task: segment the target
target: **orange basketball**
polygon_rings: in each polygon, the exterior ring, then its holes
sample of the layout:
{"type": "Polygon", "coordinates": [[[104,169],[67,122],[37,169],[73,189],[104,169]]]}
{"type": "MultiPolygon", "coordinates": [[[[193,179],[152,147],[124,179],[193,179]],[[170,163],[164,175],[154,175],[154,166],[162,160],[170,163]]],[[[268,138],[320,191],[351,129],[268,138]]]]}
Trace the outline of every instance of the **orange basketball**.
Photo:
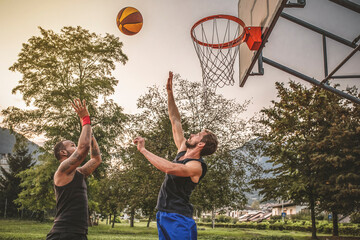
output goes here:
{"type": "Polygon", "coordinates": [[[127,35],[133,35],[137,33],[141,30],[143,23],[143,19],[141,14],[136,8],[130,7],[126,7],[122,9],[121,9],[117,16],[116,20],[117,24],[118,27],[121,32],[127,35]]]}

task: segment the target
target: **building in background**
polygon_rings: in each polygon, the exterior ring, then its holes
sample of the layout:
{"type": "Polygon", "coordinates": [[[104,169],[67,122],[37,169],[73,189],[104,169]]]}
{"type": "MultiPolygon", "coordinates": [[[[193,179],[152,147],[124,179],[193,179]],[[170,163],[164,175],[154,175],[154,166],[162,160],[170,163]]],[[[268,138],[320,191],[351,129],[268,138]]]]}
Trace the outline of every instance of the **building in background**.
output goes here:
{"type": "Polygon", "coordinates": [[[287,203],[280,204],[276,204],[272,206],[272,214],[273,216],[280,215],[284,212],[287,215],[294,215],[301,212],[302,210],[307,208],[307,206],[305,206],[297,205],[291,202],[285,202],[287,203]]]}

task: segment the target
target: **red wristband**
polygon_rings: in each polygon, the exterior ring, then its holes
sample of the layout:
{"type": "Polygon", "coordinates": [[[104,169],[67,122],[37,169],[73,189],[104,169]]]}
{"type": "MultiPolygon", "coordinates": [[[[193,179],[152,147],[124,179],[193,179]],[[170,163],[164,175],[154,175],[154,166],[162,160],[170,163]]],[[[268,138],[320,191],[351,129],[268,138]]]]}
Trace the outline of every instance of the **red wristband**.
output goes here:
{"type": "Polygon", "coordinates": [[[88,124],[91,124],[90,117],[88,116],[86,116],[82,118],[82,126],[84,126],[88,124]]]}

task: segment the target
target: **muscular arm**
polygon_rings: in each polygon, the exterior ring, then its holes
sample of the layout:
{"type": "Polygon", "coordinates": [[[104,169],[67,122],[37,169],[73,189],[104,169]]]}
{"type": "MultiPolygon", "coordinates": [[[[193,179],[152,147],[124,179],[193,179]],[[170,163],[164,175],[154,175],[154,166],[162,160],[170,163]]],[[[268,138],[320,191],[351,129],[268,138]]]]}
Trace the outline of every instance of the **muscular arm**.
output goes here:
{"type": "Polygon", "coordinates": [[[91,125],[87,125],[83,126],[81,134],[78,142],[78,146],[74,153],[67,159],[62,162],[59,167],[57,171],[57,172],[61,173],[68,174],[72,173],[84,160],[88,153],[90,146],[91,125]]]}
{"type": "Polygon", "coordinates": [[[193,177],[197,176],[200,177],[202,173],[202,167],[200,162],[194,161],[189,162],[185,164],[179,164],[171,162],[152,153],[145,149],[142,149],[140,152],[148,159],[150,163],[156,167],[156,168],[165,173],[181,177],[193,177]]]}
{"type": "Polygon", "coordinates": [[[80,99],[75,99],[71,104],[79,117],[83,125],[81,133],[78,141],[78,145],[77,149],[73,152],[71,156],[62,162],[54,176],[58,175],[67,174],[65,175],[73,174],[75,169],[83,162],[88,153],[90,147],[91,129],[90,121],[87,122],[85,118],[89,118],[89,114],[87,109],[85,100],[81,101],[80,99]],[[86,122],[83,122],[84,118],[86,122]]]}
{"type": "Polygon", "coordinates": [[[94,136],[93,135],[91,139],[90,150],[90,160],[80,168],[78,170],[83,174],[86,176],[88,176],[100,165],[102,161],[99,147],[96,140],[94,136]]]}
{"type": "Polygon", "coordinates": [[[200,162],[194,161],[189,162],[184,165],[182,164],[173,163],[150,152],[145,148],[145,141],[142,137],[138,137],[134,139],[134,143],[137,144],[137,147],[140,152],[148,159],[151,164],[161,171],[168,174],[175,175],[181,177],[193,177],[197,178],[195,182],[197,182],[200,177],[202,173],[202,167],[200,162]]]}
{"type": "Polygon", "coordinates": [[[186,149],[185,144],[185,140],[183,131],[181,123],[181,119],[180,114],[176,105],[175,102],[173,94],[172,87],[173,73],[169,71],[169,76],[167,84],[168,102],[168,110],[169,116],[172,126],[173,138],[176,145],[178,149],[178,151],[182,151],[186,149]]]}

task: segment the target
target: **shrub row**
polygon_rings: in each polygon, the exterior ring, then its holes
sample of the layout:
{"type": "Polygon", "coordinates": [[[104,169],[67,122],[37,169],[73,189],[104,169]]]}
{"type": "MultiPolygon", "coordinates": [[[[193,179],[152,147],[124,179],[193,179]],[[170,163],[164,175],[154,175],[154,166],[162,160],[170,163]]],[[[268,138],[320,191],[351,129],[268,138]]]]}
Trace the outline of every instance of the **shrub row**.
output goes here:
{"type": "MultiPolygon", "coordinates": [[[[240,223],[233,224],[229,223],[216,223],[214,227],[229,228],[252,228],[257,229],[286,230],[294,231],[311,232],[312,226],[307,222],[297,222],[293,223],[275,222],[276,223],[264,222],[259,223],[253,222],[244,222],[240,223]]],[[[354,225],[339,226],[339,233],[342,235],[347,235],[360,236],[360,225],[352,224],[354,225]]],[[[321,224],[317,225],[317,232],[322,233],[331,234],[332,230],[332,224],[324,223],[326,224],[321,224]]],[[[198,226],[212,227],[212,223],[208,223],[198,222],[198,226]]]]}

